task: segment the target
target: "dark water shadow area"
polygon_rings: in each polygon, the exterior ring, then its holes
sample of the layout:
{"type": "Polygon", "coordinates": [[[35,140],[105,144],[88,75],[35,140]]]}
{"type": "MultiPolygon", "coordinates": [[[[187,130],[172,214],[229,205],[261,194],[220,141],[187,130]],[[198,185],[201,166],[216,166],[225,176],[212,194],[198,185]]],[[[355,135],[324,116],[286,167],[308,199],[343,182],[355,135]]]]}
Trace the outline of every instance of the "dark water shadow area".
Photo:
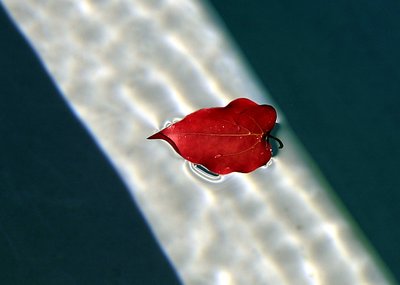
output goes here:
{"type": "Polygon", "coordinates": [[[211,1],[248,61],[277,103],[297,135],[369,240],[396,277],[400,281],[400,228],[398,224],[400,217],[400,181],[398,173],[400,134],[398,130],[400,95],[400,36],[400,1],[371,1],[341,0],[328,2],[314,1],[303,2],[287,1],[211,1]]]}
{"type": "Polygon", "coordinates": [[[67,106],[33,52],[12,24],[0,4],[0,101],[0,250],[1,284],[180,284],[175,272],[164,255],[125,186],[86,131],[67,106]]]}

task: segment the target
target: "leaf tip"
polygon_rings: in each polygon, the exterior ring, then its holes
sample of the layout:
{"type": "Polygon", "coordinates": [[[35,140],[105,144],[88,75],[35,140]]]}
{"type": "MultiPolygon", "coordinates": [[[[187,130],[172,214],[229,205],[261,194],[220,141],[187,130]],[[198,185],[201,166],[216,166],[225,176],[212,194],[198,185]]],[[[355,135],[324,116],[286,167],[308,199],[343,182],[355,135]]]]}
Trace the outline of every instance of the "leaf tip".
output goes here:
{"type": "Polygon", "coordinates": [[[163,132],[163,130],[162,130],[146,138],[151,140],[156,139],[164,139],[164,141],[167,137],[163,132]]]}
{"type": "Polygon", "coordinates": [[[160,137],[159,138],[159,133],[157,133],[152,135],[148,137],[146,138],[148,139],[159,139],[160,137]]]}

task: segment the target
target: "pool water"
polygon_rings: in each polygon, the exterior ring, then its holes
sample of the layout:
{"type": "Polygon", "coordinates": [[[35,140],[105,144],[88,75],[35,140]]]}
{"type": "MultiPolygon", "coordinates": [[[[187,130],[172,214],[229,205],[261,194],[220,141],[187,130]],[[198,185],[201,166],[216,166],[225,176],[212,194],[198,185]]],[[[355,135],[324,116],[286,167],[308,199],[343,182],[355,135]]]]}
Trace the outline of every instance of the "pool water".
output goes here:
{"type": "MultiPolygon", "coordinates": [[[[6,141],[12,146],[15,138],[23,159],[8,176],[24,168],[30,178],[12,193],[12,179],[6,179],[9,198],[24,192],[21,205],[15,202],[6,215],[18,209],[22,225],[30,215],[32,227],[13,228],[13,223],[3,223],[5,241],[15,266],[10,266],[9,280],[33,278],[42,284],[60,281],[87,284],[140,282],[144,284],[176,283],[197,284],[388,284],[392,282],[384,267],[332,189],[330,183],[348,207],[347,197],[362,196],[351,183],[346,189],[350,194],[344,195],[339,184],[350,180],[332,181],[332,169],[339,166],[345,179],[355,173],[349,162],[350,153],[343,150],[351,133],[351,111],[358,107],[350,96],[337,97],[333,87],[321,96],[317,89],[335,84],[323,76],[340,69],[327,62],[324,70],[313,71],[311,63],[295,59],[292,49],[317,56],[317,45],[301,41],[301,33],[294,33],[295,20],[271,26],[280,41],[294,40],[292,45],[272,41],[266,56],[258,64],[241,39],[255,47],[254,54],[260,56],[262,49],[269,45],[259,39],[251,27],[265,28],[281,17],[245,17],[236,27],[239,41],[254,68],[271,92],[271,96],[246,65],[244,59],[229,39],[224,28],[208,8],[199,2],[183,1],[126,1],[116,3],[83,1],[43,5],[42,1],[4,1],[8,10],[37,54],[51,80],[44,75],[38,81],[32,80],[36,96],[52,95],[39,100],[24,89],[26,108],[35,120],[21,120],[21,136],[32,142],[27,149],[19,137],[12,136],[6,141]],[[276,154],[269,165],[249,174],[235,174],[211,178],[186,162],[167,145],[145,139],[157,130],[199,108],[221,106],[238,97],[247,97],[258,102],[277,106],[279,127],[276,134],[285,142],[285,148],[276,154]],[[319,158],[326,157],[332,164],[331,168],[319,168],[319,158]],[[24,274],[20,278],[15,272],[21,263],[24,274]],[[336,123],[343,127],[332,136],[328,136],[337,127],[336,123]],[[311,157],[295,134],[299,133],[311,157]],[[303,140],[303,134],[310,134],[312,141],[303,140]],[[345,103],[353,108],[339,109],[339,105],[345,103]],[[329,143],[314,140],[326,136],[329,143]],[[322,175],[327,170],[330,185],[322,175]],[[32,240],[20,239],[32,233],[32,240]],[[313,120],[299,128],[310,116],[313,120]],[[334,151],[341,151],[344,159],[334,151]]],[[[234,22],[237,13],[275,11],[249,5],[248,9],[229,10],[217,6],[227,23],[234,22]]],[[[289,18],[299,12],[300,24],[311,21],[305,8],[271,6],[289,18]]],[[[39,64],[29,52],[31,65],[45,75],[39,64]]],[[[328,43],[322,42],[323,52],[328,52],[328,43]]],[[[372,171],[364,163],[359,171],[372,171]]],[[[17,101],[12,105],[18,111],[22,104],[17,101]]],[[[8,111],[8,115],[17,117],[18,112],[8,111]]],[[[299,31],[308,31],[305,26],[298,25],[299,31]]],[[[377,218],[370,210],[365,216],[377,218]]],[[[375,182],[373,178],[365,177],[365,181],[375,182]]],[[[363,221],[355,211],[357,222],[363,221]]]]}

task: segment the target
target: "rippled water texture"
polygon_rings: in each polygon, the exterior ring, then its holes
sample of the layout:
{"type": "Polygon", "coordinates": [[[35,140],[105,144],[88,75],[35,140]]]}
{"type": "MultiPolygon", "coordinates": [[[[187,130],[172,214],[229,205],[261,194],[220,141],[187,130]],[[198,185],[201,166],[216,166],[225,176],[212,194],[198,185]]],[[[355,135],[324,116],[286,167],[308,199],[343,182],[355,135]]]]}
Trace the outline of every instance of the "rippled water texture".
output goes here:
{"type": "Polygon", "coordinates": [[[313,164],[303,152],[278,107],[280,129],[276,135],[285,143],[285,148],[275,155],[269,165],[249,174],[234,174],[223,177],[206,177],[178,155],[165,143],[158,141],[147,141],[146,137],[165,126],[166,121],[172,121],[202,107],[222,106],[237,97],[247,97],[260,103],[274,104],[263,89],[259,87],[220,28],[199,1],[186,0],[164,1],[125,0],[115,1],[47,1],[7,0],[5,4],[42,59],[77,116],[82,120],[122,177],[143,212],[156,236],[185,284],[269,284],[273,285],[332,284],[344,285],[365,284],[389,284],[382,272],[355,233],[350,223],[333,198],[328,187],[313,164]]]}

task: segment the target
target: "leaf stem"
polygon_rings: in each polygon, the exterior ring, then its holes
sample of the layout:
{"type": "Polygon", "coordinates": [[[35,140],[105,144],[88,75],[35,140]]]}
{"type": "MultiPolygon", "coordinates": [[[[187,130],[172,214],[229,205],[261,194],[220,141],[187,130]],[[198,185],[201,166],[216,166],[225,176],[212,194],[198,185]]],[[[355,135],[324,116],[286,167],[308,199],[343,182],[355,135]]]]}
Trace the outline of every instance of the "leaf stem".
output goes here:
{"type": "Polygon", "coordinates": [[[279,146],[279,149],[282,149],[283,147],[284,146],[282,141],[276,137],[270,134],[269,133],[267,137],[270,138],[271,138],[278,142],[279,146]]]}

